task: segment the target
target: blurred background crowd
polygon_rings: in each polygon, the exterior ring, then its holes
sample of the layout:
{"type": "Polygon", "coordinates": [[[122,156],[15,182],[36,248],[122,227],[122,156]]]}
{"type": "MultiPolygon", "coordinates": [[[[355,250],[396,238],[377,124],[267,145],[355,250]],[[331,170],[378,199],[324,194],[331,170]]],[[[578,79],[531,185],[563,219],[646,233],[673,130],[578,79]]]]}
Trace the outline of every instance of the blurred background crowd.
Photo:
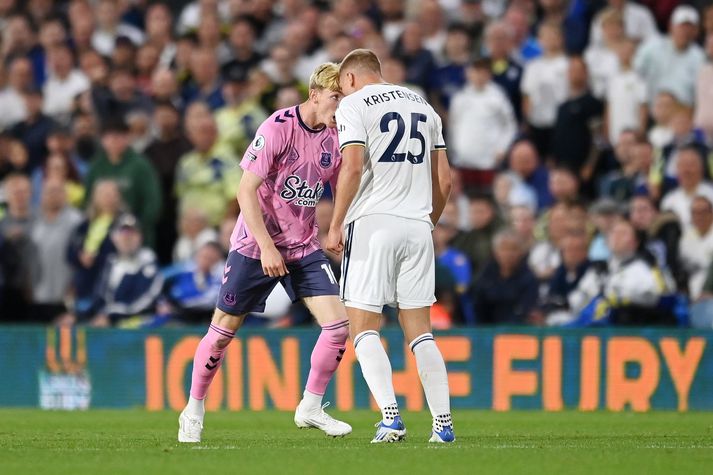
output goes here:
{"type": "MultiPolygon", "coordinates": [[[[386,81],[409,86],[427,98],[442,117],[453,170],[454,192],[433,234],[437,260],[437,303],[432,312],[434,326],[509,324],[581,326],[598,325],[668,325],[713,327],[713,7],[709,1],[645,0],[203,0],[160,3],[141,0],[0,0],[0,322],[72,322],[129,327],[200,323],[210,319],[238,209],[235,197],[241,174],[238,164],[257,127],[273,110],[301,103],[312,68],[325,61],[340,61],[352,48],[367,47],[379,54],[386,81]]],[[[250,319],[256,325],[296,325],[310,322],[306,311],[277,290],[270,298],[266,314],[250,319]]],[[[327,231],[332,206],[328,196],[316,207],[321,236],[327,231]]],[[[331,255],[337,276],[340,258],[331,255]]]]}

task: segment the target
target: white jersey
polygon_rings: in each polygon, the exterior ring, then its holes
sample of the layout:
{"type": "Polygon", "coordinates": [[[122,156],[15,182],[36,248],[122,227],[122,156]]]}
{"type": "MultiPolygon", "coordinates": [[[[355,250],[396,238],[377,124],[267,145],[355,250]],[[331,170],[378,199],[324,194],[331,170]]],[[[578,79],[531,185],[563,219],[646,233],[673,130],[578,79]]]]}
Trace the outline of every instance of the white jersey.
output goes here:
{"type": "Polygon", "coordinates": [[[339,137],[340,149],[350,145],[360,145],[365,147],[365,160],[360,187],[346,217],[345,225],[367,215],[384,214],[430,222],[432,201],[431,151],[445,148],[441,120],[431,106],[419,95],[404,87],[391,84],[371,84],[342,99],[336,113],[339,137]]]}

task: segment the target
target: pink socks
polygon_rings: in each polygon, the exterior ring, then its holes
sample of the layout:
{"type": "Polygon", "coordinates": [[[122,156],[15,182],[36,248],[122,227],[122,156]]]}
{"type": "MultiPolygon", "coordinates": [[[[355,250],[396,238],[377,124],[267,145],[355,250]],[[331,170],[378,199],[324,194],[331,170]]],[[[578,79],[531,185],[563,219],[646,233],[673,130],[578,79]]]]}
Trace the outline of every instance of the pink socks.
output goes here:
{"type": "Polygon", "coordinates": [[[190,393],[191,397],[200,400],[204,399],[215,374],[222,363],[223,357],[225,350],[232,340],[235,334],[235,332],[226,328],[211,324],[207,333],[200,342],[197,348],[194,360],[192,375],[192,380],[190,393]]]}
{"type": "Polygon", "coordinates": [[[346,348],[346,342],[349,335],[349,325],[348,320],[341,320],[336,322],[332,322],[322,327],[322,330],[311,355],[311,367],[307,381],[306,390],[315,395],[323,396],[325,392],[328,384],[332,376],[338,367],[346,348]]]}

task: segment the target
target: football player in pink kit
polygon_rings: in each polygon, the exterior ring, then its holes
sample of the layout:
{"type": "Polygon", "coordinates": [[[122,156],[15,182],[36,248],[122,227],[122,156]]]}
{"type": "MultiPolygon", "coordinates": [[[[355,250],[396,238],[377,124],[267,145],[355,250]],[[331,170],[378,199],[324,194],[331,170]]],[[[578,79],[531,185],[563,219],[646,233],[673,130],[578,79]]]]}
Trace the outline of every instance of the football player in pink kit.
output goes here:
{"type": "Polygon", "coordinates": [[[308,100],[297,106],[277,111],[260,126],[240,165],[244,171],[238,194],[241,212],[231,237],[231,249],[225,267],[223,281],[212,322],[195,353],[189,402],[179,417],[178,442],[200,442],[205,410],[204,403],[208,388],[223,360],[224,352],[249,312],[263,312],[267,297],[279,282],[294,300],[301,298],[322,328],[311,357],[311,367],[303,397],[296,410],[294,419],[297,426],[318,428],[332,436],[343,436],[351,432],[350,426],[329,416],[324,410],[322,399],[328,383],[341,361],[349,331],[345,309],[338,298],[339,288],[328,261],[320,247],[315,220],[315,207],[328,183],[334,188],[340,164],[339,146],[334,115],[341,96],[338,85],[338,65],[327,63],[317,67],[310,80],[308,100]]]}

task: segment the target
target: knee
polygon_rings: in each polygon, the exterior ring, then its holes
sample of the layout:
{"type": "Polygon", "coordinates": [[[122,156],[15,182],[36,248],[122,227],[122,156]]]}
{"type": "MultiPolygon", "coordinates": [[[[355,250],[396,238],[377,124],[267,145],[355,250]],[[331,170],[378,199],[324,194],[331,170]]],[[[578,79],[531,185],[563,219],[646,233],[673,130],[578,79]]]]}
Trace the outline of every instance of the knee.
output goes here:
{"type": "Polygon", "coordinates": [[[323,330],[323,334],[328,338],[331,343],[341,346],[345,346],[346,342],[349,337],[349,325],[330,330],[323,330]]]}
{"type": "Polygon", "coordinates": [[[231,342],[233,338],[220,335],[215,341],[214,341],[212,346],[214,350],[222,350],[226,348],[231,342]]]}

